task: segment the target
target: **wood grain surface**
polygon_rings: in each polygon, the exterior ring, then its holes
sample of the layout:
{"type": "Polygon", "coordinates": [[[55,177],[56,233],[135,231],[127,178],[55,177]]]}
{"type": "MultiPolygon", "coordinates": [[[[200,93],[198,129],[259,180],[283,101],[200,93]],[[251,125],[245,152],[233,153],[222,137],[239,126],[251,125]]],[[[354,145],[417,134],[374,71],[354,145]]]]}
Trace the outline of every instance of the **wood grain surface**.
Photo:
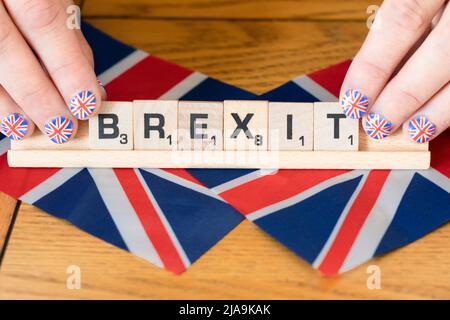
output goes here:
{"type": "MultiPolygon", "coordinates": [[[[378,258],[343,275],[330,278],[321,275],[283,246],[271,238],[250,222],[244,222],[199,260],[183,275],[175,276],[87,234],[29,205],[21,205],[0,269],[0,298],[25,298],[104,299],[108,298],[191,299],[267,299],[272,298],[293,299],[312,298],[316,299],[393,298],[419,299],[450,298],[450,255],[449,251],[450,225],[441,228],[411,245],[378,258]],[[67,268],[73,264],[81,268],[81,290],[70,290],[66,288],[67,268]],[[368,265],[378,265],[381,271],[381,290],[369,290],[366,285],[368,265]]],[[[83,11],[91,23],[130,44],[222,80],[258,93],[268,90],[296,76],[353,57],[366,33],[366,7],[376,1],[364,0],[340,1],[304,0],[300,1],[162,0],[86,0],[83,11]]],[[[0,201],[0,217],[14,201],[0,201]]]]}

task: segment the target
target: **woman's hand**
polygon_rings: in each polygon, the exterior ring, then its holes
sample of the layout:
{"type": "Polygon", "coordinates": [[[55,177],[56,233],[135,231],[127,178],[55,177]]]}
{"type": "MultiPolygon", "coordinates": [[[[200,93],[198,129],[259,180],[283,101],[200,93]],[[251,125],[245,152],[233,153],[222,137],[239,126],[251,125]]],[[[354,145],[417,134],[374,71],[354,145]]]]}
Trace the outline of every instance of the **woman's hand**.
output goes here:
{"type": "Polygon", "coordinates": [[[5,0],[0,3],[0,126],[3,133],[13,140],[21,140],[32,134],[35,125],[54,142],[60,144],[73,138],[77,129],[77,120],[85,120],[96,112],[99,108],[104,91],[97,81],[93,66],[93,54],[80,30],[70,29],[67,25],[68,16],[66,12],[67,6],[72,4],[72,0],[5,0]]]}
{"type": "Polygon", "coordinates": [[[346,115],[353,118],[363,118],[363,126],[368,135],[375,139],[384,139],[403,125],[403,131],[413,140],[418,143],[424,143],[440,134],[450,126],[450,6],[446,0],[385,0],[378,13],[367,39],[352,63],[342,87],[340,102],[346,115]]]}

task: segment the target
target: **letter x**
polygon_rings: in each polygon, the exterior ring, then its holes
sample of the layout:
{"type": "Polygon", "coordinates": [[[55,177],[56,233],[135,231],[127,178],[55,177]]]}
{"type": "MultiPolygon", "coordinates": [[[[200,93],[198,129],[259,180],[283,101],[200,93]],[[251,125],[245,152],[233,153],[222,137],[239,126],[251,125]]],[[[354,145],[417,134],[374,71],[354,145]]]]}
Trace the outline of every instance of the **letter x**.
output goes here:
{"type": "Polygon", "coordinates": [[[245,134],[248,139],[252,139],[254,138],[252,134],[248,128],[248,124],[254,115],[255,114],[251,113],[247,114],[243,121],[242,121],[237,113],[233,113],[231,114],[237,125],[237,126],[230,138],[235,139],[239,134],[241,130],[244,131],[245,134]]]}

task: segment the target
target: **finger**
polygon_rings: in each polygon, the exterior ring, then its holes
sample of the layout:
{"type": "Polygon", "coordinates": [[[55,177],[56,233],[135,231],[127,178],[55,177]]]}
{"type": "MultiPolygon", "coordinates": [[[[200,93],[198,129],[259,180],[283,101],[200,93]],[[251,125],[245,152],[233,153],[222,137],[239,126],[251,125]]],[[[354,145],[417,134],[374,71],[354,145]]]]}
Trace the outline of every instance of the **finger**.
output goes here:
{"type": "Polygon", "coordinates": [[[0,1],[0,83],[5,89],[11,97],[22,109],[25,113],[43,132],[50,133],[44,129],[57,118],[62,119],[65,127],[64,132],[57,132],[57,134],[61,134],[61,138],[55,138],[53,133],[48,137],[53,141],[59,143],[66,142],[75,134],[77,127],[76,121],[65,105],[63,100],[44,71],[33,53],[19,32],[10,18],[2,3],[0,1]]]}
{"type": "Polygon", "coordinates": [[[362,47],[352,62],[342,87],[340,99],[341,106],[345,114],[351,118],[361,118],[367,111],[376,99],[403,59],[414,45],[428,29],[433,18],[443,4],[445,0],[429,0],[425,1],[403,0],[385,0],[377,15],[375,21],[362,47]]]}
{"type": "Polygon", "coordinates": [[[436,95],[421,109],[410,118],[403,126],[403,131],[414,141],[418,143],[425,143],[431,140],[446,130],[450,127],[450,83],[445,87],[436,95]]]}
{"type": "Polygon", "coordinates": [[[450,6],[444,13],[440,22],[423,44],[385,88],[370,111],[373,116],[369,116],[363,123],[368,124],[368,128],[372,127],[376,118],[391,123],[390,131],[379,137],[385,137],[396,130],[402,124],[417,110],[421,107],[446,85],[450,79],[450,42],[446,40],[450,38],[450,30],[448,26],[450,22],[450,6]]]}
{"type": "MultiPolygon", "coordinates": [[[[80,29],[74,29],[74,33],[75,32],[80,44],[82,51],[92,67],[93,68],[94,68],[94,64],[93,53],[90,47],[80,29]]],[[[71,10],[71,6],[76,6],[72,0],[60,0],[63,7],[66,13],[68,13],[73,14],[74,10],[71,10]]],[[[79,11],[81,11],[81,9],[77,6],[79,11]]],[[[80,20],[80,17],[77,17],[78,21],[80,20]]]]}
{"type": "Polygon", "coordinates": [[[98,111],[101,103],[101,92],[93,69],[82,50],[75,31],[67,27],[67,15],[64,8],[59,0],[42,0],[38,1],[22,0],[6,0],[7,6],[15,22],[22,31],[22,33],[41,59],[59,91],[65,100],[76,119],[85,120],[98,111]]]}
{"type": "Polygon", "coordinates": [[[12,140],[17,141],[22,140],[31,135],[34,129],[34,125],[32,121],[27,117],[25,113],[15,102],[9,95],[4,88],[0,86],[0,128],[2,133],[6,136],[12,140]]]}

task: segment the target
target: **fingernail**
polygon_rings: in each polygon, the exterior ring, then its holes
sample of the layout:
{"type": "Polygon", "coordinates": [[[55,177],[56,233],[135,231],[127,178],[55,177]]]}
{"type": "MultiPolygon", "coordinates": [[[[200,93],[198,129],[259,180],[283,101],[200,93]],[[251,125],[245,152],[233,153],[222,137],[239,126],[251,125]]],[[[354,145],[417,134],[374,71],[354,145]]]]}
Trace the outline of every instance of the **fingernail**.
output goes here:
{"type": "Polygon", "coordinates": [[[97,79],[97,81],[98,83],[101,88],[102,92],[104,96],[104,99],[107,99],[107,93],[106,89],[101,80],[97,79]]]}
{"type": "Polygon", "coordinates": [[[97,103],[97,99],[95,95],[92,91],[88,90],[82,90],[72,97],[70,101],[70,109],[72,113],[76,118],[80,120],[84,120],[88,118],[95,110],[97,103]]]}
{"type": "Polygon", "coordinates": [[[370,137],[374,139],[379,140],[383,139],[389,136],[392,132],[393,128],[392,123],[379,114],[373,113],[369,113],[369,115],[364,119],[363,123],[363,127],[366,132],[370,137]]]}
{"type": "Polygon", "coordinates": [[[45,133],[49,138],[52,141],[57,144],[62,144],[68,141],[72,136],[74,131],[73,122],[69,119],[63,116],[58,116],[53,118],[52,118],[46,122],[44,127],[45,133]]]}
{"type": "Polygon", "coordinates": [[[23,115],[16,113],[5,116],[1,122],[1,127],[2,131],[8,138],[12,140],[17,141],[23,140],[28,132],[29,128],[28,121],[23,115]]]}
{"type": "Polygon", "coordinates": [[[342,108],[344,113],[348,117],[352,119],[359,119],[363,117],[366,113],[369,106],[369,102],[367,96],[363,93],[357,90],[353,89],[348,89],[345,93],[340,102],[342,108]]]}
{"type": "Polygon", "coordinates": [[[424,116],[419,116],[409,121],[408,126],[408,133],[411,138],[416,142],[421,144],[427,142],[435,136],[436,132],[436,128],[435,124],[430,121],[424,116]]]}

